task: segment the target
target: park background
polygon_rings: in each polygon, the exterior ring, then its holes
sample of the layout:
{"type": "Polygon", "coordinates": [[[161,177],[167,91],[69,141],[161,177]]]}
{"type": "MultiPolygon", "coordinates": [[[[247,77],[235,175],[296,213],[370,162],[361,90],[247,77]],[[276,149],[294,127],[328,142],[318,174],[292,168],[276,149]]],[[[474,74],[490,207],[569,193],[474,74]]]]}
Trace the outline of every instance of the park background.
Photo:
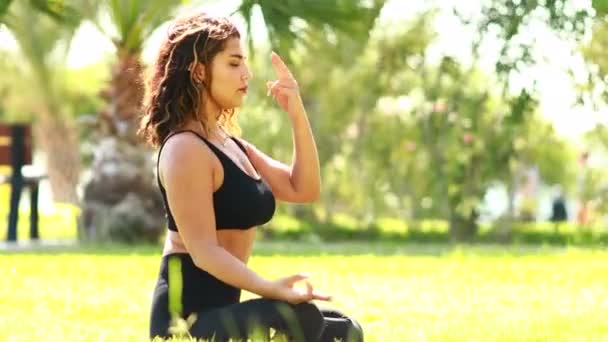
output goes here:
{"type": "MultiPolygon", "coordinates": [[[[174,1],[0,0],[0,122],[33,124],[35,153],[32,167],[49,175],[40,185],[40,240],[28,240],[28,191],[21,199],[18,241],[0,245],[0,340],[145,340],[151,292],[158,267],[165,224],[154,179],[155,153],[134,135],[144,89],[142,80],[173,15],[203,10],[233,18],[241,30],[254,76],[246,103],[238,115],[244,138],[278,159],[289,163],[292,151],[290,121],[265,94],[265,82],[274,78],[269,52],[278,51],[296,75],[318,145],[322,176],[322,197],[312,205],[279,204],[275,218],[261,229],[250,266],[265,276],[279,277],[297,270],[311,270],[315,285],[335,295],[334,305],[360,319],[369,340],[491,341],[608,339],[608,284],[605,246],[608,241],[607,113],[608,87],[608,1],[522,0],[438,1],[312,1],[174,1]],[[554,204],[562,197],[568,218],[555,221],[554,204]]],[[[8,217],[10,184],[0,185],[0,217],[8,217]]],[[[6,232],[6,220],[2,219],[0,232],[6,232]]]]}

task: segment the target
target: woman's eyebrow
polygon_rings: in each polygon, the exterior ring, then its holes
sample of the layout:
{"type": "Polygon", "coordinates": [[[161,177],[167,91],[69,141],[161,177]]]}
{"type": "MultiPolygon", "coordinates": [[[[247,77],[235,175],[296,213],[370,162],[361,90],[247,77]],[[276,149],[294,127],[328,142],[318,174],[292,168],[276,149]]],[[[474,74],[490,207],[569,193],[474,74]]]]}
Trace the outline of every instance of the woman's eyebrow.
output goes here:
{"type": "Polygon", "coordinates": [[[240,54],[232,54],[228,57],[232,57],[237,58],[242,60],[247,58],[240,54]]]}

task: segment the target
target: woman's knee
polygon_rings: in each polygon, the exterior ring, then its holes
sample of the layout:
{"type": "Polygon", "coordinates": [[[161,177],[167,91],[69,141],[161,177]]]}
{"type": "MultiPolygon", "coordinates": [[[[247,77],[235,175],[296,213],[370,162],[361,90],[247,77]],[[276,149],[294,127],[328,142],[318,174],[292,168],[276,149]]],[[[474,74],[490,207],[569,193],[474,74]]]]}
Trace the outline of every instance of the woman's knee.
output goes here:
{"type": "Polygon", "coordinates": [[[346,342],[363,342],[363,331],[359,323],[355,320],[347,316],[329,317],[325,316],[324,320],[325,326],[320,342],[332,342],[336,339],[346,342]]]}
{"type": "Polygon", "coordinates": [[[324,326],[324,318],[321,312],[315,304],[311,303],[301,303],[296,305],[292,305],[293,311],[295,314],[297,322],[303,333],[305,341],[317,341],[321,336],[324,326]]]}
{"type": "Polygon", "coordinates": [[[348,330],[347,334],[347,338],[346,341],[351,342],[363,342],[364,338],[363,330],[362,329],[360,324],[355,320],[351,318],[348,319],[351,323],[348,330]]]}
{"type": "Polygon", "coordinates": [[[308,303],[301,303],[293,306],[295,312],[298,317],[303,318],[312,323],[316,323],[318,325],[323,325],[323,315],[319,309],[315,304],[306,302],[308,303]]]}

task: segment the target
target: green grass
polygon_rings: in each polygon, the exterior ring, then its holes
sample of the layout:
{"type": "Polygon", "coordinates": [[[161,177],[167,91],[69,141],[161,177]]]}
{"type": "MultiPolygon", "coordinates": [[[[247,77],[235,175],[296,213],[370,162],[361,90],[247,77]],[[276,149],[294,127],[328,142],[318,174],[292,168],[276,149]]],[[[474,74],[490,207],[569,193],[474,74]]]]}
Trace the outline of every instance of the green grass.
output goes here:
{"type": "MultiPolygon", "coordinates": [[[[46,208],[40,211],[39,228],[40,238],[44,240],[72,240],[76,239],[77,233],[77,226],[76,224],[78,209],[73,206],[65,204],[55,204],[50,208],[46,208]]],[[[19,241],[24,241],[29,240],[29,231],[30,227],[29,222],[29,207],[23,205],[19,211],[19,217],[17,229],[17,237],[19,241]]],[[[7,231],[8,199],[6,207],[0,207],[0,239],[5,240],[7,231]]]]}
{"type": "MultiPolygon", "coordinates": [[[[591,341],[608,340],[608,275],[607,250],[543,247],[527,247],[420,245],[397,243],[364,243],[314,244],[263,242],[257,245],[249,265],[264,276],[274,278],[301,271],[310,271],[316,287],[333,294],[336,300],[330,304],[358,318],[364,328],[367,341],[591,341]]],[[[0,267],[3,277],[0,288],[0,341],[146,341],[151,293],[158,268],[160,247],[152,246],[127,247],[104,245],[1,254],[0,267]]]]}

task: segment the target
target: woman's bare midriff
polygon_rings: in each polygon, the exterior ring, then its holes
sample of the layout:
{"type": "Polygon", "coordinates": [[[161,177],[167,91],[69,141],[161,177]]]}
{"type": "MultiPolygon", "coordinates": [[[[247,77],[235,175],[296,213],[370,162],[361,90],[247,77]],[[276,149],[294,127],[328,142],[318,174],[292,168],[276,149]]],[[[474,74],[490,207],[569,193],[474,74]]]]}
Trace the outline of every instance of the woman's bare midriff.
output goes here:
{"type": "MultiPolygon", "coordinates": [[[[231,254],[243,262],[247,263],[255,240],[256,228],[244,229],[224,229],[216,231],[218,244],[225,249],[231,254]]],[[[165,241],[163,252],[163,255],[175,253],[188,253],[178,232],[172,231],[168,231],[165,241]]]]}
{"type": "MultiPolygon", "coordinates": [[[[253,227],[248,229],[222,229],[216,231],[218,244],[240,260],[246,264],[251,252],[255,237],[256,229],[257,228],[253,227]]],[[[169,230],[165,240],[163,255],[175,253],[188,253],[183,242],[181,237],[178,232],[169,230]]],[[[217,156],[213,155],[213,174],[214,192],[218,190],[224,181],[224,172],[222,164],[217,156]]],[[[242,171],[250,175],[255,179],[257,175],[252,165],[248,164],[243,167],[248,171],[242,171]]],[[[237,165],[237,158],[233,157],[226,153],[233,161],[237,165]]],[[[235,144],[232,148],[238,150],[235,144]]],[[[161,175],[161,183],[162,181],[162,173],[161,175]]]]}

